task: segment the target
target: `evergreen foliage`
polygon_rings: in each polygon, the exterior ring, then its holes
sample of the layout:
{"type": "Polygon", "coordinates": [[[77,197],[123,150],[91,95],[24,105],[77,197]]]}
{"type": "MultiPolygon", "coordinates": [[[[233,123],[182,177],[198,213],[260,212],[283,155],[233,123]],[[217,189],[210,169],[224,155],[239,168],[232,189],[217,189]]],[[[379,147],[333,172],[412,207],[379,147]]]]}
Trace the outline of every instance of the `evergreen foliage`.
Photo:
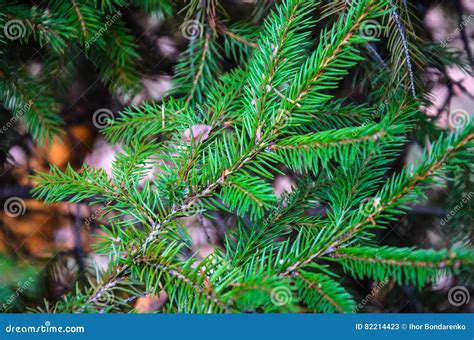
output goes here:
{"type": "MultiPolygon", "coordinates": [[[[63,201],[101,204],[110,225],[102,227],[106,236],[97,250],[110,258],[110,266],[54,305],[47,304],[44,310],[56,312],[125,311],[136,296],[163,291],[169,296],[163,310],[170,312],[354,312],[355,300],[341,278],[342,270],[357,278],[371,278],[378,281],[393,280],[399,284],[411,284],[420,288],[446,274],[461,274],[473,270],[474,249],[455,239],[451,248],[438,250],[388,247],[378,245],[374,234],[400,218],[417,201],[424,198],[426,189],[446,178],[459,190],[468,190],[463,179],[472,175],[473,127],[470,123],[448,134],[433,130],[419,161],[397,173],[388,173],[389,166],[400,154],[409,139],[420,132],[423,122],[419,108],[425,100],[415,93],[424,93],[412,70],[425,53],[410,48],[416,36],[407,21],[410,16],[402,1],[372,0],[337,1],[327,5],[311,0],[284,0],[278,3],[261,26],[257,24],[265,6],[261,6],[247,22],[226,26],[225,13],[218,0],[188,1],[185,19],[197,21],[199,34],[193,35],[177,66],[174,90],[163,102],[128,108],[103,131],[110,143],[122,142],[123,150],[114,161],[112,179],[101,169],[84,167],[77,171],[70,167],[63,171],[53,167],[49,173],[37,173],[34,194],[49,204],[63,201]],[[235,215],[235,225],[227,232],[223,245],[199,262],[191,252],[191,240],[179,218],[192,215],[212,217],[215,211],[235,215]],[[362,72],[379,67],[379,60],[366,51],[385,39],[365,34],[368,23],[388,36],[390,58],[386,60],[389,70],[379,70],[362,104],[347,97],[337,98],[334,89],[355,68],[362,72]],[[276,176],[291,169],[299,179],[292,192],[277,197],[272,186],[276,176]],[[223,67],[226,57],[236,61],[231,71],[223,67]]],[[[73,40],[104,72],[102,76],[111,89],[130,88],[135,81],[132,65],[137,56],[120,19],[89,49],[86,41],[101,27],[102,13],[123,5],[123,1],[76,2],[72,8],[67,1],[54,1],[48,19],[39,14],[20,41],[34,40],[50,45],[52,53],[65,53],[73,40]],[[123,50],[107,50],[105,41],[113,34],[127,47],[123,50]],[[71,32],[55,32],[55,20],[68,21],[71,32]]],[[[59,123],[46,107],[55,103],[35,103],[23,118],[35,137],[54,132],[59,123]],[[43,129],[42,122],[56,128],[43,129]]],[[[11,82],[2,98],[10,110],[27,100],[11,82]]],[[[134,1],[136,5],[159,7],[170,8],[165,1],[134,1]]],[[[22,21],[32,8],[13,11],[22,21]]],[[[459,230],[463,241],[472,237],[467,227],[459,230]]],[[[8,19],[14,7],[8,7],[2,19],[8,19]]]]}
{"type": "Polygon", "coordinates": [[[64,89],[69,88],[77,71],[77,67],[81,60],[86,59],[91,67],[99,69],[101,81],[114,93],[129,94],[137,91],[139,82],[139,71],[137,64],[139,57],[133,36],[124,19],[124,11],[130,6],[136,6],[148,11],[159,10],[169,13],[172,5],[166,0],[145,1],[101,0],[94,1],[78,0],[58,0],[44,1],[37,5],[30,5],[8,0],[0,2],[0,42],[2,46],[0,74],[0,101],[12,114],[35,139],[41,142],[52,138],[61,131],[62,122],[58,114],[58,103],[61,93],[53,93],[52,88],[57,84],[64,89]],[[44,65],[40,74],[33,76],[24,70],[27,63],[39,53],[43,56],[44,65]]]}

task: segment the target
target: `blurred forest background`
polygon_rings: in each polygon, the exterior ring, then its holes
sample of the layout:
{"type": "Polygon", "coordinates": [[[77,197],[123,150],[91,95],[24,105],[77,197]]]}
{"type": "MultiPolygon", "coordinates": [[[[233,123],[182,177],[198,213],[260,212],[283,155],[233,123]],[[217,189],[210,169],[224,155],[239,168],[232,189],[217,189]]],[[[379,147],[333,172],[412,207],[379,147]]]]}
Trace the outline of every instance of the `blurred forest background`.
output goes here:
{"type": "MultiPolygon", "coordinates": [[[[52,163],[63,170],[69,162],[76,169],[83,163],[110,170],[114,155],[121,145],[107,145],[100,133],[101,125],[107,122],[97,118],[105,113],[108,119],[129,105],[138,105],[146,101],[159,101],[173,86],[174,64],[189,43],[189,32],[181,26],[185,20],[185,12],[175,15],[165,8],[160,11],[151,11],[139,6],[127,5],[122,7],[120,17],[132,33],[137,54],[135,62],[139,75],[132,95],[125,95],[104,80],[102,68],[111,67],[109,60],[102,65],[93,62],[78,50],[69,55],[76,68],[67,82],[55,70],[45,69],[45,61],[50,57],[46,48],[33,44],[17,44],[17,71],[25,72],[31,77],[49,77],[53,95],[59,104],[58,113],[64,122],[64,133],[46,143],[38,143],[19,124],[0,135],[0,202],[4,209],[0,209],[0,312],[25,312],[30,307],[41,305],[44,298],[54,301],[73,288],[76,282],[84,279],[83,273],[91,269],[93,262],[105,267],[108,261],[94,252],[92,245],[101,235],[100,225],[108,222],[101,219],[100,208],[65,203],[46,207],[41,202],[31,198],[30,189],[33,185],[31,176],[36,171],[47,171],[52,163]]],[[[352,290],[363,303],[357,312],[474,312],[474,299],[462,306],[452,306],[446,297],[450,288],[461,283],[451,277],[444,278],[420,291],[408,286],[398,287],[391,282],[351,281],[352,290]]],[[[381,244],[437,249],[448,246],[450,239],[442,221],[449,213],[449,200],[455,199],[471,212],[471,231],[472,227],[472,197],[455,197],[440,185],[432,188],[427,200],[379,235],[381,244]]],[[[414,9],[423,24],[419,31],[424,43],[437,43],[444,47],[457,50],[472,68],[474,51],[474,0],[424,1],[413,2],[414,9]]],[[[474,114],[474,77],[456,67],[431,68],[413,70],[429,92],[433,104],[423,109],[440,127],[450,129],[449,114],[458,111],[474,114]]],[[[203,255],[210,253],[221,237],[214,227],[190,217],[185,223],[193,239],[196,249],[203,255]]],[[[233,0],[224,2],[231,21],[254,13],[256,0],[233,0]]],[[[162,299],[158,296],[144,296],[133,302],[139,311],[148,312],[159,310],[162,299]]],[[[421,148],[414,139],[401,158],[392,165],[394,171],[415,158],[421,148]]],[[[358,100],[360,87],[348,79],[340,89],[340,93],[358,100]]],[[[289,176],[280,176],[275,183],[275,192],[280,193],[289,188],[294,180],[289,176]]],[[[4,107],[0,107],[0,125],[5,126],[11,119],[11,113],[4,107]]],[[[264,12],[254,18],[261,20],[274,2],[269,1],[260,7],[264,12]]],[[[116,48],[117,41],[110,39],[104,48],[116,48]]],[[[110,77],[119,77],[111,70],[110,77]]],[[[34,1],[41,7],[41,0],[34,1]]]]}

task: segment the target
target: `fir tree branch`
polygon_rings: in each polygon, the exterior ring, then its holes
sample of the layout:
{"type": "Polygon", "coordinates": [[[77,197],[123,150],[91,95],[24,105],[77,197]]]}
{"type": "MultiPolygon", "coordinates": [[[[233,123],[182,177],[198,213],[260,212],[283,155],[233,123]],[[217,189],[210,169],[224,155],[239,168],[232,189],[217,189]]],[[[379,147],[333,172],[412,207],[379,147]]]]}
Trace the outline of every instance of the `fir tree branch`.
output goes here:
{"type": "Polygon", "coordinates": [[[87,40],[88,36],[87,30],[87,26],[84,19],[80,9],[77,4],[75,0],[71,0],[71,3],[74,10],[78,18],[78,20],[80,24],[81,29],[84,40],[87,40]]]}
{"type": "Polygon", "coordinates": [[[205,33],[205,37],[203,41],[203,47],[201,52],[201,56],[198,62],[199,67],[198,65],[197,71],[194,76],[194,79],[192,83],[191,89],[186,99],[186,104],[189,104],[192,99],[194,94],[197,90],[198,85],[201,80],[206,62],[207,57],[208,58],[209,51],[210,35],[205,33]]]}
{"type": "Polygon", "coordinates": [[[328,276],[322,274],[300,271],[295,272],[297,285],[303,301],[314,310],[318,312],[335,312],[346,313],[350,312],[354,309],[355,303],[347,292],[338,283],[328,276]]]}
{"type": "Polygon", "coordinates": [[[395,278],[399,284],[408,283],[412,283],[421,288],[429,279],[438,277],[442,273],[451,271],[456,272],[463,268],[468,268],[473,266],[473,249],[461,250],[454,249],[449,251],[445,249],[439,251],[429,250],[415,250],[411,248],[399,248],[381,247],[377,248],[363,247],[355,248],[344,248],[337,250],[334,254],[335,258],[342,264],[345,270],[360,278],[367,276],[379,281],[383,280],[391,276],[395,278]]]}
{"type": "Polygon", "coordinates": [[[413,176],[407,170],[399,176],[393,177],[379,192],[376,196],[382,200],[374,207],[374,211],[370,213],[360,221],[346,227],[332,238],[333,241],[329,242],[324,246],[320,246],[317,251],[310,254],[307,258],[298,260],[288,266],[282,271],[283,275],[288,275],[294,271],[307,265],[315,259],[319,257],[328,255],[336,251],[338,248],[351,241],[355,235],[368,226],[374,226],[378,218],[383,217],[382,213],[386,210],[391,209],[392,215],[397,205],[403,204],[409,194],[412,195],[416,186],[425,183],[427,179],[435,175],[445,164],[449,159],[453,158],[474,139],[474,133],[470,133],[465,132],[464,135],[452,135],[439,141],[433,148],[429,158],[422,163],[413,171],[413,176]]]}

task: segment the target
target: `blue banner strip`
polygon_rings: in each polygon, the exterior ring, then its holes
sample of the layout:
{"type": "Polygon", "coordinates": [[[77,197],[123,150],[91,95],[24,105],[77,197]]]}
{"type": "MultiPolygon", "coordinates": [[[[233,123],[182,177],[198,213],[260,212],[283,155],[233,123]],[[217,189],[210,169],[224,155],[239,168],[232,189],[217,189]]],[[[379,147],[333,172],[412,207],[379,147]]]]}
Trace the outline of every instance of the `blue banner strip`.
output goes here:
{"type": "Polygon", "coordinates": [[[414,339],[418,340],[425,339],[474,340],[474,314],[360,314],[338,315],[333,314],[263,315],[238,314],[228,315],[149,314],[145,315],[101,314],[76,315],[60,314],[0,314],[0,339],[118,339],[160,339],[167,340],[182,339],[205,340],[238,339],[246,340],[257,339],[286,339],[290,340],[309,339],[333,340],[338,339],[350,340],[363,339],[414,339]]]}

